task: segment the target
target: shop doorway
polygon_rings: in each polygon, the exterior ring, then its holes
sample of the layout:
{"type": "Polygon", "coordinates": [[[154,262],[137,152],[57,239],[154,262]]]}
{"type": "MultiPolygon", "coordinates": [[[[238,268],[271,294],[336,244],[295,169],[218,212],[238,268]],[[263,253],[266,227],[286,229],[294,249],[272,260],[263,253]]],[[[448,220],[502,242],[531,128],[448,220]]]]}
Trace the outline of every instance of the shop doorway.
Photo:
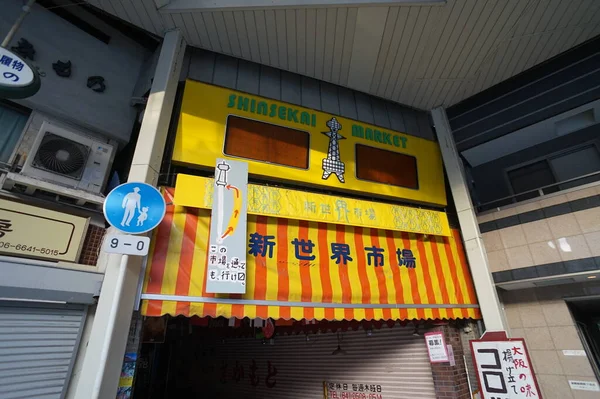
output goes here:
{"type": "Polygon", "coordinates": [[[600,379],[600,297],[587,297],[589,298],[574,299],[567,302],[574,318],[581,339],[589,358],[597,379],[600,379]]]}
{"type": "Polygon", "coordinates": [[[133,399],[163,399],[176,397],[197,398],[299,398],[323,398],[329,389],[329,398],[366,399],[435,398],[434,384],[423,333],[427,331],[426,326],[394,322],[288,322],[276,323],[274,335],[269,339],[272,329],[262,321],[175,317],[147,318],[142,345],[138,361],[133,393],[133,399]]]}

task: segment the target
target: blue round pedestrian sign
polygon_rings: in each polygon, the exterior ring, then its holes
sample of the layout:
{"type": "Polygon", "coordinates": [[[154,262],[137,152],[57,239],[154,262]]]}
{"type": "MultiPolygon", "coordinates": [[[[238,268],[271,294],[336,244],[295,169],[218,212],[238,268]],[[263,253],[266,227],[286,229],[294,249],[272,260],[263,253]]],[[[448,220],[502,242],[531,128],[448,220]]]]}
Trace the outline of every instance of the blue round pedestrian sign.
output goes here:
{"type": "Polygon", "coordinates": [[[146,183],[130,182],[118,186],[109,193],[105,200],[103,208],[104,215],[109,224],[122,232],[132,234],[139,234],[147,232],[157,227],[164,217],[166,210],[166,204],[162,194],[154,187],[146,183]]]}

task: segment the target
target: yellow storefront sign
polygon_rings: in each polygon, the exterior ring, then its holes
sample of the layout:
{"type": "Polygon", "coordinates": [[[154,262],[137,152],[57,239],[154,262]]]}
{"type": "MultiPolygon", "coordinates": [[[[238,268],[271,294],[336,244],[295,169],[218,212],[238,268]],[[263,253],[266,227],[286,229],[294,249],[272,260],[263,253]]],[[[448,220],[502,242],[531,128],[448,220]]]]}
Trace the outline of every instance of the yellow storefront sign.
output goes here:
{"type": "MultiPolygon", "coordinates": [[[[248,213],[256,215],[273,216],[290,219],[303,220],[382,229],[445,236],[451,236],[447,215],[443,212],[422,209],[327,195],[260,185],[248,184],[248,213]]],[[[212,209],[214,179],[183,174],[179,174],[177,178],[174,202],[178,206],[207,209],[212,209]]]]}
{"type": "Polygon", "coordinates": [[[214,169],[217,158],[243,158],[248,162],[250,175],[329,188],[350,193],[366,193],[373,197],[385,197],[445,206],[446,200],[442,161],[438,144],[432,141],[314,110],[193,81],[187,81],[181,111],[172,159],[176,163],[203,167],[207,169],[214,169]],[[296,157],[301,166],[292,167],[281,163],[260,161],[252,155],[241,156],[233,149],[227,147],[230,127],[233,135],[245,128],[234,127],[232,120],[249,126],[257,123],[262,126],[253,132],[241,147],[242,152],[251,153],[270,150],[257,147],[258,137],[266,129],[277,129],[277,136],[290,140],[282,157],[296,157]],[[370,166],[372,161],[392,159],[399,159],[396,168],[370,166]],[[366,169],[370,171],[376,170],[375,175],[367,174],[366,169]],[[397,182],[405,178],[408,183],[397,182]],[[293,142],[292,135],[298,139],[293,142]]]}

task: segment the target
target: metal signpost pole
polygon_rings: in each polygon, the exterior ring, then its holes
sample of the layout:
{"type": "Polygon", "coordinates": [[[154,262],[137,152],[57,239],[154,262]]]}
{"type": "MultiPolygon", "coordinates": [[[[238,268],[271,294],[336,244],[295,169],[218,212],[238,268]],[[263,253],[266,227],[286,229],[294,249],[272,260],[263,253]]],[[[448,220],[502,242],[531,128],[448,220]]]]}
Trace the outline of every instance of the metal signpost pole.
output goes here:
{"type": "Polygon", "coordinates": [[[17,31],[22,23],[24,19],[31,9],[36,0],[29,0],[26,5],[23,6],[23,11],[12,26],[3,41],[0,45],[0,47],[7,47],[17,31]]]}
{"type": "MultiPolygon", "coordinates": [[[[134,250],[133,246],[125,246],[142,241],[148,237],[115,235],[117,229],[108,229],[109,240],[105,241],[99,265],[102,261],[106,268],[105,277],[94,319],[74,397],[78,399],[114,399],[116,395],[141,269],[142,257],[112,254],[107,252],[111,246],[112,240],[117,238],[119,242],[114,242],[113,252],[127,253],[134,250]]],[[[152,204],[147,211],[143,210],[145,198],[154,195],[145,189],[157,184],[169,123],[173,108],[185,47],[185,42],[179,30],[173,30],[165,34],[152,86],[129,175],[130,182],[116,188],[123,190],[120,197],[114,197],[121,202],[118,207],[111,204],[110,208],[121,208],[120,218],[114,219],[110,222],[123,231],[134,234],[142,234],[145,229],[135,230],[138,223],[147,224],[152,218],[152,204]],[[148,217],[142,216],[146,212],[148,217]]],[[[108,204],[111,195],[105,200],[108,204]]]]}

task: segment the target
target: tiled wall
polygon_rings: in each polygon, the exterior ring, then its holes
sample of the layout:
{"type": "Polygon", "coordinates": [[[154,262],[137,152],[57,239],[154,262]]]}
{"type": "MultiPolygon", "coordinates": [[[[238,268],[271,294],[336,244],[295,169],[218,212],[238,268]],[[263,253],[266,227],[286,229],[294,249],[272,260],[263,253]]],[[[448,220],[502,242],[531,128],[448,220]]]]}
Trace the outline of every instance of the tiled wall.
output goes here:
{"type": "Polygon", "coordinates": [[[523,290],[501,292],[501,297],[504,307],[511,337],[518,338],[525,338],[541,391],[544,399],[596,399],[600,396],[599,392],[572,390],[569,385],[568,380],[581,381],[596,381],[590,362],[586,356],[566,356],[562,350],[580,350],[584,349],[573,320],[564,298],[600,293],[600,283],[582,283],[523,290]]]}
{"type": "Polygon", "coordinates": [[[479,215],[478,218],[491,270],[497,282],[547,276],[573,272],[600,269],[600,185],[588,185],[581,189],[558,195],[544,197],[539,200],[479,215]]]}

